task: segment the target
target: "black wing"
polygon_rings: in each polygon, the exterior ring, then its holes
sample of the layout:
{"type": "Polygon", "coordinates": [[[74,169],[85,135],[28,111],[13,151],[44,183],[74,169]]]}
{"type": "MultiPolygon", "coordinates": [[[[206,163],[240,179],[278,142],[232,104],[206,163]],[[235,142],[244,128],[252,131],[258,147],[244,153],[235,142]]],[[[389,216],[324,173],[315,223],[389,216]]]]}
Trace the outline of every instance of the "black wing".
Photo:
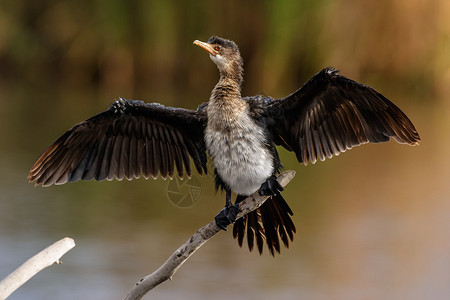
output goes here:
{"type": "Polygon", "coordinates": [[[267,104],[268,126],[273,135],[275,143],[295,152],[299,162],[306,164],[310,161],[314,163],[319,159],[323,161],[326,157],[330,158],[355,146],[370,142],[374,143],[388,141],[392,136],[397,142],[414,145],[419,142],[420,138],[413,124],[403,112],[389,100],[372,88],[356,82],[338,74],[336,70],[329,67],[319,72],[297,91],[283,99],[274,100],[267,104]]]}
{"type": "Polygon", "coordinates": [[[142,174],[146,179],[150,176],[156,178],[159,172],[165,179],[168,175],[172,179],[175,166],[181,179],[185,170],[187,175],[191,177],[190,158],[193,159],[197,171],[201,174],[206,171],[206,152],[203,137],[203,132],[206,122],[206,117],[203,112],[177,108],[166,107],[156,103],[146,104],[141,101],[130,101],[120,98],[107,110],[73,127],[59,138],[39,157],[30,171],[28,179],[44,186],[91,179],[100,180],[117,178],[117,180],[139,178],[142,174]]]}

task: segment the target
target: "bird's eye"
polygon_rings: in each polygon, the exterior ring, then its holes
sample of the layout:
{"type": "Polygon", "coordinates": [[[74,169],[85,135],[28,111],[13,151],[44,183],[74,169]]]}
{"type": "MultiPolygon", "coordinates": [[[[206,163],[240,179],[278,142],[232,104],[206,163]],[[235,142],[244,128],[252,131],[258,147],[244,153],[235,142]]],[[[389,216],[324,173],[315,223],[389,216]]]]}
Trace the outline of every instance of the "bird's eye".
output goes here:
{"type": "Polygon", "coordinates": [[[214,45],[214,50],[217,51],[218,51],[222,48],[220,46],[216,45],[215,47],[214,45]]]}

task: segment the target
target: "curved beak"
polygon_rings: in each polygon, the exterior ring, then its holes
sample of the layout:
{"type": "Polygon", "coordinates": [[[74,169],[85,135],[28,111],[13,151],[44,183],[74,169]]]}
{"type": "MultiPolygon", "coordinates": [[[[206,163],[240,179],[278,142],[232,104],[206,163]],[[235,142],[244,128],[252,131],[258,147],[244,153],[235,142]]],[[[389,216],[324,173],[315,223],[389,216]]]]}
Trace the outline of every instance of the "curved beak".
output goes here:
{"type": "Polygon", "coordinates": [[[208,43],[202,42],[198,40],[196,40],[192,43],[194,44],[201,47],[202,48],[210,54],[214,56],[216,56],[218,53],[218,51],[214,50],[214,48],[208,43]]]}

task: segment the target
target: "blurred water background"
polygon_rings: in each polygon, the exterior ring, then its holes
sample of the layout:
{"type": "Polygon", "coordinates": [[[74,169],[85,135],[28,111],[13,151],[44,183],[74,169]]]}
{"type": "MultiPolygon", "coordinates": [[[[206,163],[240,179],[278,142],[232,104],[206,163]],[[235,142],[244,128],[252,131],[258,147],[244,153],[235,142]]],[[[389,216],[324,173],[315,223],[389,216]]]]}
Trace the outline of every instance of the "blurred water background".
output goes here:
{"type": "MultiPolygon", "coordinates": [[[[290,249],[273,258],[266,251],[262,256],[239,248],[229,232],[222,232],[201,248],[176,274],[173,281],[162,284],[151,293],[154,299],[274,299],[450,299],[450,100],[450,2],[445,0],[319,1],[190,1],[98,0],[86,2],[41,0],[37,1],[1,1],[0,9],[0,279],[24,261],[51,243],[65,236],[73,237],[78,245],[62,258],[64,263],[41,272],[12,295],[9,299],[121,299],[138,279],[154,270],[197,229],[207,223],[223,207],[224,195],[214,193],[212,176],[196,177],[195,204],[178,207],[171,202],[169,182],[161,179],[114,182],[85,182],[41,188],[27,182],[27,172],[39,154],[54,140],[73,125],[105,109],[117,97],[159,102],[166,105],[193,108],[207,99],[218,78],[217,68],[202,50],[192,45],[194,39],[206,40],[213,34],[232,39],[239,45],[245,62],[244,96],[259,94],[281,97],[294,91],[322,67],[333,66],[349,77],[374,87],[397,104],[412,119],[422,138],[421,146],[411,147],[392,142],[358,147],[330,160],[305,167],[298,164],[292,154],[279,149],[285,168],[297,170],[297,176],[283,193],[293,209],[298,232],[290,249]]],[[[185,186],[180,193],[189,193],[185,186]]]]}

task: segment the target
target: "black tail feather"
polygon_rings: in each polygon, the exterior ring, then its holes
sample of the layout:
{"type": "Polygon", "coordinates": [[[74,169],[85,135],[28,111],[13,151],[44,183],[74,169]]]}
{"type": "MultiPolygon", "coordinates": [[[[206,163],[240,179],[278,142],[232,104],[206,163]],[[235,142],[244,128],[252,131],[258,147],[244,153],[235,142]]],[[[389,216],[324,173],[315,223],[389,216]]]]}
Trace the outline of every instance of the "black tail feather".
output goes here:
{"type": "Polygon", "coordinates": [[[243,239],[245,234],[246,221],[247,219],[248,218],[244,217],[237,220],[236,221],[233,227],[233,237],[236,238],[237,236],[239,246],[242,247],[243,243],[243,239]]]}
{"type": "MultiPolygon", "coordinates": [[[[293,237],[296,230],[295,226],[291,218],[293,214],[288,204],[280,194],[273,195],[258,209],[248,214],[235,222],[233,229],[233,235],[238,241],[239,246],[242,246],[245,233],[247,230],[247,240],[250,251],[253,249],[255,238],[259,253],[262,254],[263,250],[264,238],[272,257],[276,252],[280,253],[281,249],[280,244],[280,239],[285,247],[289,248],[289,240],[293,241],[293,237]]],[[[239,195],[235,203],[239,203],[247,197],[239,195]]]]}
{"type": "MultiPolygon", "coordinates": [[[[252,251],[254,244],[254,231],[249,225],[247,228],[247,239],[249,250],[252,251]]],[[[248,216],[248,224],[256,224],[258,223],[256,219],[258,217],[254,214],[252,214],[248,216]]],[[[257,232],[256,229],[255,232],[257,232]]]]}

